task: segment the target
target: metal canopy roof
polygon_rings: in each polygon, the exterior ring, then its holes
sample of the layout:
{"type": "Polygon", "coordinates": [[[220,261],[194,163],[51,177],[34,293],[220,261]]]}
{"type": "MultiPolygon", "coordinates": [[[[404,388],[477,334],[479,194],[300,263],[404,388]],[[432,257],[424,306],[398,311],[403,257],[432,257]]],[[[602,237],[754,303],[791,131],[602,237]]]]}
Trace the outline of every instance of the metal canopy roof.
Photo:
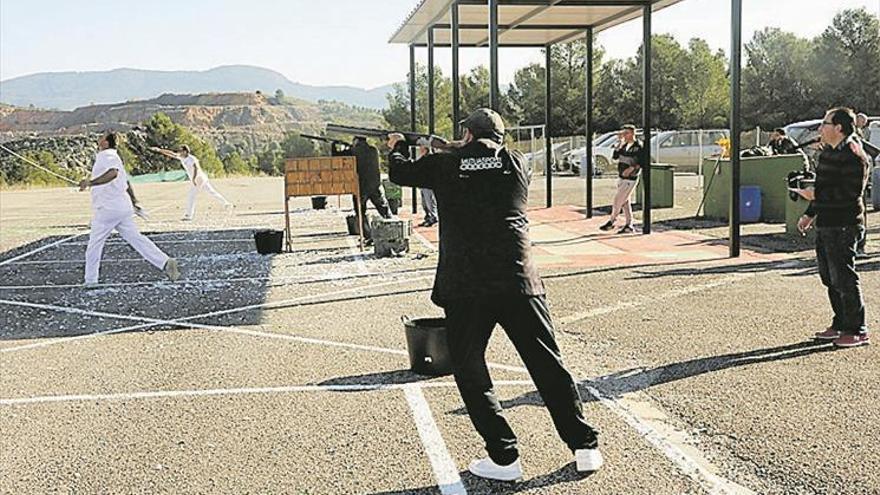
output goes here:
{"type": "MultiPolygon", "coordinates": [[[[535,47],[570,41],[584,35],[586,27],[592,27],[595,33],[641,16],[642,6],[650,3],[654,12],[679,2],[679,0],[498,0],[499,46],[535,47]]],[[[451,28],[450,11],[455,0],[422,0],[390,39],[389,43],[427,45],[427,29],[434,24],[434,46],[451,45],[451,28]]],[[[488,46],[488,5],[486,0],[459,0],[459,38],[461,47],[488,46]]]]}

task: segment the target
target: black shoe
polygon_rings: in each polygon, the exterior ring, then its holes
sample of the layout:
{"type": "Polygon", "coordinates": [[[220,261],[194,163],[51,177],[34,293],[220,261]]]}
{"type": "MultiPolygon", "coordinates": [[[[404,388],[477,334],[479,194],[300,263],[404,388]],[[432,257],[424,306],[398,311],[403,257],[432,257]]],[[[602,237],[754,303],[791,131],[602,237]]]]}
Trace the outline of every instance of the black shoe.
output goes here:
{"type": "Polygon", "coordinates": [[[609,221],[599,227],[600,230],[604,231],[608,231],[614,228],[613,222],[609,221]]]}
{"type": "Polygon", "coordinates": [[[626,225],[616,232],[619,234],[624,234],[633,233],[634,231],[633,227],[629,225],[626,225]]]}

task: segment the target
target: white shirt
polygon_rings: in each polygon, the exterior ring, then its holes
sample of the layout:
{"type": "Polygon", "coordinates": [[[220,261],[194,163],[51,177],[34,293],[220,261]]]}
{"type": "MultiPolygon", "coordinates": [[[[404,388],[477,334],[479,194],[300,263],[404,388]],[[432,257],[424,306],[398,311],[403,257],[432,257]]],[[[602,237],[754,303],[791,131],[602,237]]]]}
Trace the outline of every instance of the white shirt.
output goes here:
{"type": "Polygon", "coordinates": [[[201,169],[199,160],[193,154],[189,154],[184,158],[180,159],[181,162],[191,182],[198,169],[198,173],[196,176],[196,185],[201,185],[208,178],[202,169],[201,169]]]}
{"type": "Polygon", "coordinates": [[[91,198],[93,210],[124,212],[133,210],[131,200],[127,192],[128,184],[128,178],[121,159],[115,149],[110,148],[97,153],[92,169],[91,178],[95,179],[112,169],[117,170],[117,176],[107,184],[91,186],[91,198]]]}

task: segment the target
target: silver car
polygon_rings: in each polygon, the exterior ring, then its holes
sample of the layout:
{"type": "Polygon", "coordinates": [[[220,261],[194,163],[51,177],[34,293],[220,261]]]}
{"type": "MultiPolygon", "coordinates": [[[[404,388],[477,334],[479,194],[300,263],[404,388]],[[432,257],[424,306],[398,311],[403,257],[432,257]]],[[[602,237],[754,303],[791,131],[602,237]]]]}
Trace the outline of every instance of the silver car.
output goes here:
{"type": "MultiPolygon", "coordinates": [[[[656,163],[666,163],[676,165],[678,171],[697,171],[702,158],[716,156],[721,153],[721,148],[717,143],[720,139],[729,137],[729,131],[725,129],[656,131],[651,140],[652,154],[652,161],[656,163]]],[[[596,170],[596,175],[613,172],[614,161],[613,152],[618,143],[617,131],[599,137],[603,139],[597,143],[598,139],[594,141],[594,162],[596,170]]],[[[578,171],[583,160],[585,151],[583,147],[569,152],[568,159],[572,162],[574,169],[578,171]]],[[[641,138],[642,133],[639,129],[636,134],[641,138]]]]}

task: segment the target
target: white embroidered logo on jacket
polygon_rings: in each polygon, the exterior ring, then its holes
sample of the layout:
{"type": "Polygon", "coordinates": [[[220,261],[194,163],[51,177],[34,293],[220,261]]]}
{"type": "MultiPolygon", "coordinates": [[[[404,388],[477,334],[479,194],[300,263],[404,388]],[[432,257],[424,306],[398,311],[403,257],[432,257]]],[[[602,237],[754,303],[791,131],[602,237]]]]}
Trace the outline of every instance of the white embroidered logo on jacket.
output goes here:
{"type": "Polygon", "coordinates": [[[488,157],[462,158],[460,162],[460,171],[473,171],[484,170],[503,169],[503,163],[501,158],[497,156],[491,156],[488,157]]]}

